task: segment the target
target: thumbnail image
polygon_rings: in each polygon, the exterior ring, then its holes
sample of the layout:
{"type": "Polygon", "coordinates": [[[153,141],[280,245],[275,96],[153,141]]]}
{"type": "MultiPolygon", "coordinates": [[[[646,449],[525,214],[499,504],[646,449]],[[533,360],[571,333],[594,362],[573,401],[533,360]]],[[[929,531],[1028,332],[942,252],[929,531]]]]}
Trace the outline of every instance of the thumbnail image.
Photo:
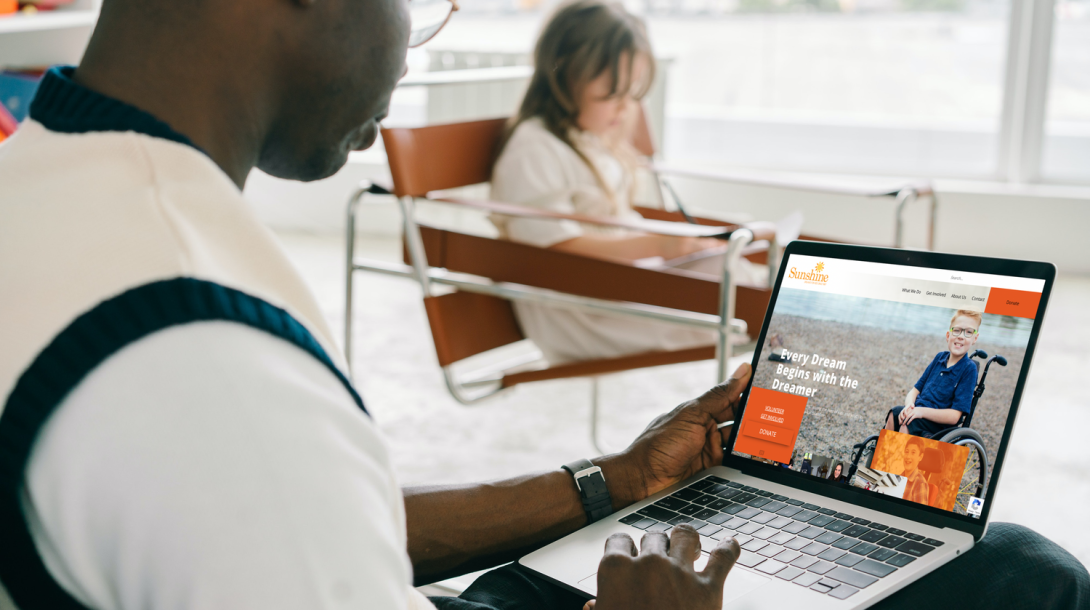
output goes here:
{"type": "Polygon", "coordinates": [[[902,476],[907,480],[904,499],[946,510],[953,510],[970,448],[882,429],[871,464],[872,469],[902,476]]]}
{"type": "Polygon", "coordinates": [[[898,498],[902,498],[906,490],[907,481],[905,477],[864,467],[860,467],[851,481],[851,485],[877,493],[898,498]]]}

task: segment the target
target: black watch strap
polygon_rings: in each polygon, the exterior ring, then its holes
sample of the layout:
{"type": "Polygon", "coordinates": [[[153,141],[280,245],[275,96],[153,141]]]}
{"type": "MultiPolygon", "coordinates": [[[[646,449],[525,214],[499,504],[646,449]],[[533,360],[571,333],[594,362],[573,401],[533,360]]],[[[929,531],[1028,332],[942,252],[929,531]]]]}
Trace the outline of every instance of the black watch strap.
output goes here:
{"type": "Polygon", "coordinates": [[[593,523],[613,513],[612,501],[605,482],[604,476],[600,468],[593,465],[589,460],[583,459],[563,466],[573,477],[580,494],[583,506],[588,518],[588,523],[593,523]]]}

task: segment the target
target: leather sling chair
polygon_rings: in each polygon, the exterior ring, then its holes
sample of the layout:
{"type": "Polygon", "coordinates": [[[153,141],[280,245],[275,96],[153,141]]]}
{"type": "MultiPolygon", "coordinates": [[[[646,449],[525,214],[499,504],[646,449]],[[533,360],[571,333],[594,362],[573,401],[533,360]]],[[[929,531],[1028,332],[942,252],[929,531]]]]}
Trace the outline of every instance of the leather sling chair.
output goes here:
{"type": "Polygon", "coordinates": [[[588,376],[593,382],[591,425],[592,439],[598,447],[598,376],[627,370],[719,358],[719,379],[726,379],[730,346],[762,323],[770,289],[735,286],[733,268],[740,256],[764,254],[769,244],[754,244],[755,239],[774,241],[774,231],[765,226],[746,228],[703,220],[701,225],[673,221],[675,215],[657,210],[657,218],[640,221],[563,214],[495,202],[429,197],[429,193],[487,182],[507,120],[500,119],[408,129],[384,129],[382,133],[393,178],[393,189],[402,210],[406,265],[354,258],[355,211],[364,193],[384,191],[371,185],[354,194],[349,204],[346,284],[346,355],[351,358],[353,274],[363,270],[413,278],[421,285],[436,352],[448,388],[455,399],[468,405],[524,382],[588,376]],[[654,270],[424,225],[416,221],[413,205],[420,199],[510,216],[564,219],[676,236],[719,236],[728,239],[723,278],[679,270],[654,270]],[[588,311],[606,312],[718,331],[718,344],[677,351],[652,352],[548,367],[521,359],[470,374],[456,375],[451,366],[473,356],[525,340],[510,301],[523,300],[588,311]],[[436,285],[453,287],[455,291],[438,294],[436,285]]]}

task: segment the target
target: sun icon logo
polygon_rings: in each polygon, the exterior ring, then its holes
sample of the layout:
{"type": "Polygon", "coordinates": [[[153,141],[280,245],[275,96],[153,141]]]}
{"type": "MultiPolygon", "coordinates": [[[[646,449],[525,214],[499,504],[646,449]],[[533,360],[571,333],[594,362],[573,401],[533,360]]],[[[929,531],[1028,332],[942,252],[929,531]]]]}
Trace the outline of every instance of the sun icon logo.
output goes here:
{"type": "Polygon", "coordinates": [[[815,267],[815,271],[819,272],[819,273],[823,271],[824,267],[824,263],[822,262],[818,262],[815,267]]]}

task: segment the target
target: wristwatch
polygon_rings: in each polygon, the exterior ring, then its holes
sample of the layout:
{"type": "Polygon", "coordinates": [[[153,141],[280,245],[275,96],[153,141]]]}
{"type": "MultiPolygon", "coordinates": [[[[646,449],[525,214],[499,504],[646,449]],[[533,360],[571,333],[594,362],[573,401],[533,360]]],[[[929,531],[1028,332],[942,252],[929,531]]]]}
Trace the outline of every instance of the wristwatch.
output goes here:
{"type": "Polygon", "coordinates": [[[576,486],[580,493],[583,506],[588,518],[588,524],[599,520],[609,515],[613,512],[611,499],[601,469],[585,459],[562,466],[573,476],[576,486]]]}

